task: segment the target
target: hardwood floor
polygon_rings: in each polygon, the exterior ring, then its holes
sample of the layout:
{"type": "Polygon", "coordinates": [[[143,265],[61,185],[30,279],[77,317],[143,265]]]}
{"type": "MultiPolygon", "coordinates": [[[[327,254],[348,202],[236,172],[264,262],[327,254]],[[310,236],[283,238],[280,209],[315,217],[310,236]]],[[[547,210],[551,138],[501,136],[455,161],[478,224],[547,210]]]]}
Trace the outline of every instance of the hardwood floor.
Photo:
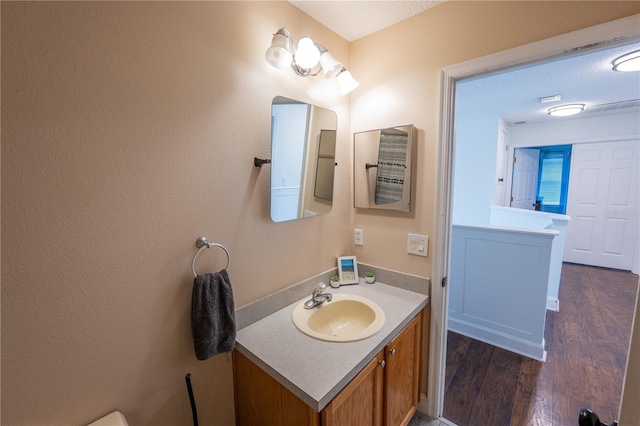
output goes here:
{"type": "Polygon", "coordinates": [[[638,275],[622,271],[565,263],[562,270],[559,298],[560,312],[547,311],[545,334],[545,342],[548,355],[545,364],[449,331],[448,338],[444,418],[463,426],[483,425],[542,426],[577,426],[579,409],[585,406],[595,411],[603,422],[609,423],[618,416],[626,358],[629,344],[635,299],[638,289],[638,275]]]}

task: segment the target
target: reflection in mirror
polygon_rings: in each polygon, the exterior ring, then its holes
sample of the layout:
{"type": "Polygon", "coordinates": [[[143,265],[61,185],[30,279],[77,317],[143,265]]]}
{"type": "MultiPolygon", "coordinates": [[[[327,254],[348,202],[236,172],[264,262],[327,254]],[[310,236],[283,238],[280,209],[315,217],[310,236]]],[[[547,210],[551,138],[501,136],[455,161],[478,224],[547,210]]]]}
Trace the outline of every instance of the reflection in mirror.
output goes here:
{"type": "Polygon", "coordinates": [[[329,213],[332,207],[337,120],[336,113],[327,109],[279,96],[272,101],[271,203],[271,217],[274,222],[280,222],[329,213]]]}
{"type": "Polygon", "coordinates": [[[336,131],[323,129],[320,134],[319,146],[317,159],[316,178],[314,191],[314,195],[319,198],[329,201],[333,201],[333,185],[335,165],[336,131]]]}
{"type": "Polygon", "coordinates": [[[354,137],[354,207],[359,208],[368,208],[407,211],[411,211],[411,204],[412,152],[414,127],[411,125],[356,133],[354,137]]]}
{"type": "Polygon", "coordinates": [[[397,129],[383,129],[381,132],[378,153],[377,171],[375,192],[375,196],[374,200],[376,205],[396,202],[401,200],[403,192],[403,188],[406,168],[406,159],[408,136],[408,132],[397,129]]]}

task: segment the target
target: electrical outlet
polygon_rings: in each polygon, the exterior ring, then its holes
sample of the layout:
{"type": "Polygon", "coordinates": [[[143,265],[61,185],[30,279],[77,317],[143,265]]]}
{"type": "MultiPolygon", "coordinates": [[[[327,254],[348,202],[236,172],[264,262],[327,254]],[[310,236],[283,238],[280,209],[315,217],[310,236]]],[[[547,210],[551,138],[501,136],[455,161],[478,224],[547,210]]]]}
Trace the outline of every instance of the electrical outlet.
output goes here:
{"type": "Polygon", "coordinates": [[[413,234],[409,233],[407,239],[407,251],[409,254],[413,254],[422,256],[427,257],[428,251],[428,236],[413,234]]]}
{"type": "Polygon", "coordinates": [[[356,245],[363,246],[364,244],[363,234],[363,230],[361,229],[355,228],[354,231],[354,244],[356,245]]]}

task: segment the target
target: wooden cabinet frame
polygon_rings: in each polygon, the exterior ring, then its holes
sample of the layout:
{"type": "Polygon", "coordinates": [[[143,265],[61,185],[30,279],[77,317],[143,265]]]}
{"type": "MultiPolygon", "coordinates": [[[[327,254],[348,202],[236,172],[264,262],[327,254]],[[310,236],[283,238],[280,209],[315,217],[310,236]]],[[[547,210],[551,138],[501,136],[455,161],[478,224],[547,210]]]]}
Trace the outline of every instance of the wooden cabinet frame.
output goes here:
{"type": "Polygon", "coordinates": [[[237,350],[233,351],[233,363],[236,421],[237,426],[277,426],[298,425],[321,426],[407,426],[416,410],[419,394],[423,317],[425,312],[421,310],[325,407],[320,413],[317,412],[237,350]]]}

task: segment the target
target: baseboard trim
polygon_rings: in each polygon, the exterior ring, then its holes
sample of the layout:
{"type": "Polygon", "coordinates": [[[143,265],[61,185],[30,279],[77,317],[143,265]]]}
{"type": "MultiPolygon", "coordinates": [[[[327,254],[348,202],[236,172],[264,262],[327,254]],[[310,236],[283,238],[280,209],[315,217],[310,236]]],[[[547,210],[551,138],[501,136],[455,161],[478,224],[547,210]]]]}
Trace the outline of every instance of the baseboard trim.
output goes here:
{"type": "Polygon", "coordinates": [[[457,333],[501,348],[545,363],[547,354],[544,348],[544,337],[540,343],[529,341],[492,330],[473,324],[449,317],[448,326],[449,330],[457,333]]]}
{"type": "Polygon", "coordinates": [[[420,392],[419,399],[416,410],[422,414],[426,415],[430,415],[430,413],[428,413],[428,409],[429,403],[427,398],[427,394],[421,393],[420,392]]]}

